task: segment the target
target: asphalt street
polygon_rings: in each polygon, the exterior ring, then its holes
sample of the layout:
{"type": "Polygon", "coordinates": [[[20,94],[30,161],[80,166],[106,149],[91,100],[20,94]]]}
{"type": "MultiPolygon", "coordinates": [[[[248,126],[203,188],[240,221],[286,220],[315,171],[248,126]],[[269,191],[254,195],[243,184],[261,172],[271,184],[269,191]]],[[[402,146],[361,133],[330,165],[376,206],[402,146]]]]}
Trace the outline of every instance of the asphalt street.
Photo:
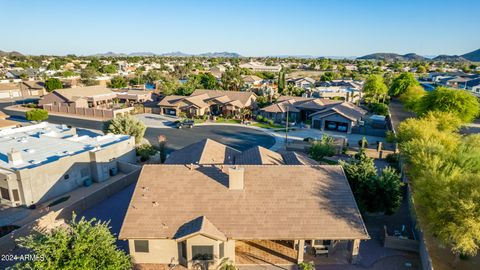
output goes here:
{"type": "MultiPolygon", "coordinates": [[[[275,144],[275,139],[271,136],[259,130],[238,126],[213,126],[197,126],[190,129],[162,128],[154,128],[150,127],[146,129],[145,137],[152,144],[157,144],[159,135],[165,135],[167,139],[167,151],[173,151],[206,138],[209,138],[240,150],[244,150],[258,145],[269,148],[275,144]]],[[[101,130],[105,122],[85,119],[66,117],[55,115],[50,115],[47,121],[51,123],[60,124],[65,124],[79,128],[93,130],[101,130]]],[[[5,109],[5,107],[10,106],[11,102],[6,103],[0,103],[0,109],[11,116],[14,119],[24,119],[24,113],[5,109]]]]}

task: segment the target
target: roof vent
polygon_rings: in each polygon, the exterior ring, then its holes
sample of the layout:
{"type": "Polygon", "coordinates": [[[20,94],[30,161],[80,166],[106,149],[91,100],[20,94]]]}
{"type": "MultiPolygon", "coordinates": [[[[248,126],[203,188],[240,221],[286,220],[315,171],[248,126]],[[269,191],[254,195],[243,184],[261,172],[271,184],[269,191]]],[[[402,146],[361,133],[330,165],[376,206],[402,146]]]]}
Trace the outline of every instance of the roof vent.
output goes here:
{"type": "Polygon", "coordinates": [[[243,190],[244,188],[244,168],[241,168],[237,166],[233,167],[230,167],[228,171],[229,179],[229,189],[234,190],[243,190]]]}

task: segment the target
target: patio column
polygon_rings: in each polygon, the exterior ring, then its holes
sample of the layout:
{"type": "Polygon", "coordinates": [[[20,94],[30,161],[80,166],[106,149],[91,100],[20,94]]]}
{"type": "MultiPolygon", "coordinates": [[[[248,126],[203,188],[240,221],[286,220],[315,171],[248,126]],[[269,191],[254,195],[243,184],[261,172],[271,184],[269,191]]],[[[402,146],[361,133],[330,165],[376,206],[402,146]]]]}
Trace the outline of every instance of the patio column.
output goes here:
{"type": "Polygon", "coordinates": [[[298,242],[297,259],[297,263],[299,263],[303,262],[304,258],[304,252],[305,240],[299,240],[298,242]]]}
{"type": "Polygon", "coordinates": [[[358,257],[360,245],[360,240],[358,239],[354,239],[356,240],[351,240],[349,241],[350,261],[351,264],[356,264],[358,261],[358,257]]]}

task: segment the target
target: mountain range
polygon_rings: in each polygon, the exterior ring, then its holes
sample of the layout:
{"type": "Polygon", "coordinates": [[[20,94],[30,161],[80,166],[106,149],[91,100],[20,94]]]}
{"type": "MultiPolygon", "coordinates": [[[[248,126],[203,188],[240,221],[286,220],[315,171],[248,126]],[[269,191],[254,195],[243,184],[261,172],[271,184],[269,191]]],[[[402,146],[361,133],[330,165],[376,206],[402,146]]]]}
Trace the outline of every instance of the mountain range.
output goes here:
{"type": "Polygon", "coordinates": [[[0,56],[21,56],[23,55],[19,52],[15,51],[8,52],[0,50],[0,56]]]}
{"type": "Polygon", "coordinates": [[[404,54],[404,55],[393,53],[375,53],[356,58],[358,59],[371,60],[396,61],[423,61],[428,60],[450,62],[469,62],[467,61],[476,62],[480,62],[480,49],[461,55],[439,55],[433,58],[429,58],[413,53],[404,54]]]}

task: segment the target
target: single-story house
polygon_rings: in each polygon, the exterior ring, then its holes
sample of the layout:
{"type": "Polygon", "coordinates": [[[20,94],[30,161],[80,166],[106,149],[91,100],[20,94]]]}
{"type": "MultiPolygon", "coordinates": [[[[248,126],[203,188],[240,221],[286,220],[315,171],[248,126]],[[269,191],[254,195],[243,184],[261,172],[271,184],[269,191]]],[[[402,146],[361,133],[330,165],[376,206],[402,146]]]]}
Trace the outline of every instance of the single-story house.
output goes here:
{"type": "Polygon", "coordinates": [[[225,259],[232,261],[237,266],[256,264],[260,266],[283,265],[293,266],[304,261],[328,260],[332,257],[339,261],[356,263],[359,253],[360,241],[370,239],[342,167],[329,165],[230,165],[226,164],[184,165],[157,164],[143,166],[119,235],[119,239],[128,241],[130,254],[134,263],[138,265],[165,267],[180,266],[190,269],[203,264],[214,270],[225,259]],[[314,254],[329,254],[329,258],[319,257],[314,254]]]}
{"type": "Polygon", "coordinates": [[[150,101],[153,101],[152,95],[152,91],[140,90],[126,89],[128,90],[123,90],[116,92],[117,94],[117,98],[118,98],[120,102],[137,103],[142,103],[150,101]]]}
{"type": "Polygon", "coordinates": [[[39,97],[43,96],[47,93],[44,82],[38,81],[23,81],[20,86],[20,87],[22,91],[22,95],[25,97],[34,96],[39,97]]]}
{"type": "Polygon", "coordinates": [[[310,89],[314,87],[316,81],[313,79],[309,77],[301,77],[299,78],[295,78],[289,79],[285,82],[288,84],[292,84],[297,87],[305,89],[310,89]]]}
{"type": "Polygon", "coordinates": [[[351,133],[353,127],[359,125],[361,120],[365,116],[367,112],[359,107],[351,103],[347,102],[342,102],[326,108],[322,110],[310,115],[312,124],[312,128],[326,130],[324,129],[350,133],[351,133]]]}
{"type": "Polygon", "coordinates": [[[186,113],[189,116],[201,116],[206,114],[217,115],[235,115],[239,113],[242,108],[256,109],[256,95],[252,92],[235,91],[213,90],[196,89],[190,96],[178,96],[174,95],[165,97],[157,104],[160,108],[160,114],[165,114],[174,116],[178,116],[182,112],[186,113]]]}
{"type": "Polygon", "coordinates": [[[22,92],[19,84],[17,83],[0,83],[0,99],[6,99],[21,98],[22,96],[22,92]]]}
{"type": "Polygon", "coordinates": [[[44,105],[73,105],[78,108],[97,108],[95,107],[109,108],[113,105],[114,101],[118,94],[108,88],[101,86],[95,85],[97,86],[81,87],[61,89],[58,89],[46,95],[39,101],[39,105],[43,106],[44,105]]]}

